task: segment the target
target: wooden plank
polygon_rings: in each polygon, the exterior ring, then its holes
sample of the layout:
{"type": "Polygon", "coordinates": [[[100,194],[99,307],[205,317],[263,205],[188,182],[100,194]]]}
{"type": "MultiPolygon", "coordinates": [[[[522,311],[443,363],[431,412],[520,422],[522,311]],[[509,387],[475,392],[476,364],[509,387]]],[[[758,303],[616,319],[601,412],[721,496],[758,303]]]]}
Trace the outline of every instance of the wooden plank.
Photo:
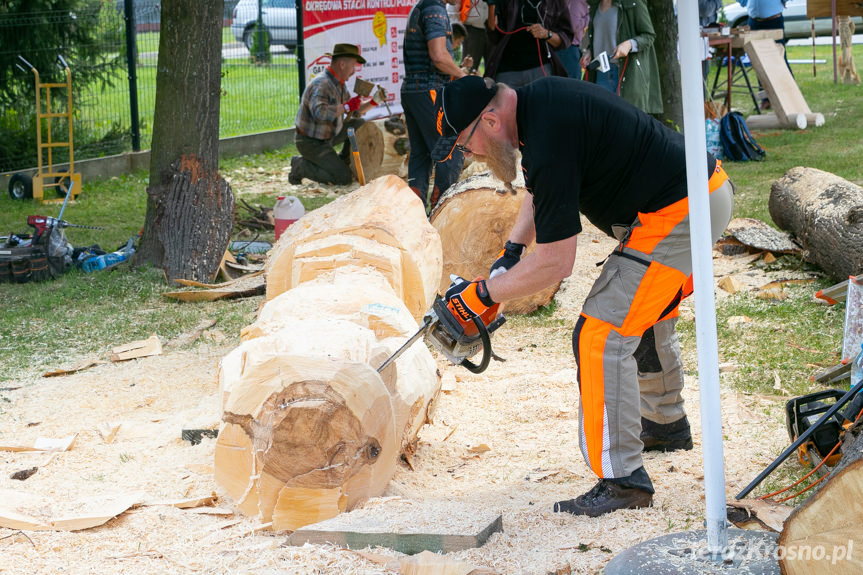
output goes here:
{"type": "MultiPolygon", "coordinates": [[[[834,0],[808,0],[807,5],[807,18],[832,18],[832,11],[831,7],[834,0]]],[[[863,4],[858,0],[835,0],[836,9],[836,14],[844,16],[863,16],[863,4]]]]}
{"type": "Polygon", "coordinates": [[[823,383],[835,381],[842,378],[846,374],[850,374],[852,366],[852,362],[848,362],[844,363],[841,363],[829,368],[820,371],[813,375],[811,379],[817,382],[823,383]]]}
{"type": "MultiPolygon", "coordinates": [[[[503,531],[502,516],[498,515],[484,528],[473,534],[433,533],[419,533],[383,531],[376,530],[367,520],[363,522],[368,529],[358,530],[326,529],[327,524],[339,520],[344,524],[344,518],[349,517],[350,512],[337,518],[304,527],[293,532],[288,538],[288,545],[299,546],[309,543],[317,544],[328,543],[353,549],[378,546],[386,547],[405,554],[411,555],[426,551],[446,553],[480,547],[485,544],[492,534],[503,531]]],[[[386,510],[378,510],[382,516],[386,516],[386,510]]]]}
{"type": "Polygon", "coordinates": [[[755,39],[747,42],[744,47],[757,74],[769,97],[772,106],[781,123],[788,125],[790,114],[812,114],[812,113],[784,60],[781,45],[769,39],[755,39]]]}

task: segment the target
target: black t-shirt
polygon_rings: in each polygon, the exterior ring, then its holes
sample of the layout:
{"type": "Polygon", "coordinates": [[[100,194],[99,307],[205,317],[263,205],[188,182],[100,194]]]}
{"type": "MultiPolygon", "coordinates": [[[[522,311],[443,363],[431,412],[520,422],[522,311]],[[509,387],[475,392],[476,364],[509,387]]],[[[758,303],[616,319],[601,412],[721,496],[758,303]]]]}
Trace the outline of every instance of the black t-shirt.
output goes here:
{"type": "MultiPolygon", "coordinates": [[[[517,126],[527,189],[533,196],[537,243],[550,243],[571,237],[581,232],[580,212],[602,231],[611,236],[613,224],[631,225],[639,213],[654,212],[687,196],[684,136],[665,127],[661,123],[624,100],[591,83],[569,78],[547,77],[517,89],[517,126]]],[[[713,172],[715,161],[708,153],[708,174],[713,172]]]]}
{"type": "MultiPolygon", "coordinates": [[[[519,29],[537,23],[542,23],[545,11],[542,0],[515,0],[505,4],[506,9],[516,9],[517,16],[514,29],[519,31],[512,33],[507,42],[503,52],[497,72],[518,71],[533,69],[550,61],[546,41],[539,41],[528,31],[519,29]]],[[[507,20],[502,15],[498,18],[499,22],[507,20]]]]}

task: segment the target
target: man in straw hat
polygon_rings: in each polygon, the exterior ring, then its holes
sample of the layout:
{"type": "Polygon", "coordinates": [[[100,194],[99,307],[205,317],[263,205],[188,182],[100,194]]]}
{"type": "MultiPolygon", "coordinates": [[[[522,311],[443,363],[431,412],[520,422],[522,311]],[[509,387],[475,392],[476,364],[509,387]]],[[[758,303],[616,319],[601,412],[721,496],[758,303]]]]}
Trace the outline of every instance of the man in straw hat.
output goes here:
{"type": "Polygon", "coordinates": [[[344,83],[354,74],[357,63],[363,64],[367,61],[362,57],[358,45],[340,43],[335,45],[329,66],[305,88],[295,122],[295,143],[301,155],[291,158],[290,184],[299,184],[303,177],[325,184],[348,185],[352,180],[352,173],[349,167],[350,151],[347,135],[348,127],[358,128],[364,121],[360,116],[375,104],[371,99],[365,101],[359,96],[351,97],[344,83]],[[343,143],[341,153],[337,154],[333,148],[343,143]]]}
{"type": "MultiPolygon", "coordinates": [[[[434,154],[439,160],[458,150],[485,160],[499,179],[512,183],[519,167],[519,151],[528,192],[504,248],[490,270],[490,278],[451,286],[446,295],[456,309],[469,308],[467,315],[482,313],[488,306],[534,293],[572,274],[582,214],[604,233],[619,240],[585,300],[572,337],[580,396],[580,445],[583,456],[600,481],[580,497],[556,502],[554,511],[594,516],[620,509],[650,506],[654,489],[642,460],[642,450],[692,449],[693,444],[682,398],[683,369],[674,328],[681,299],[691,293],[690,231],[683,135],[670,130],[646,113],[593,84],[565,78],[544,78],[517,89],[474,76],[448,84],[442,95],[445,135],[434,154]],[[536,251],[522,258],[524,247],[536,240],[536,251]]],[[[733,186],[720,163],[708,154],[711,230],[700,230],[717,240],[732,216],[733,186]]]]}

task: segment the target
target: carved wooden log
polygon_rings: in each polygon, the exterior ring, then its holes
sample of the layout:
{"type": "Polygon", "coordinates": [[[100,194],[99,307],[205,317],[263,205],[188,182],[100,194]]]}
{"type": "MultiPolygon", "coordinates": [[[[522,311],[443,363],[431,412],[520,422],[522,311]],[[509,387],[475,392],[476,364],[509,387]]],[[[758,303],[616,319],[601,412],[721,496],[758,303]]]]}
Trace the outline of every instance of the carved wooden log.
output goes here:
{"type": "Polygon", "coordinates": [[[307,215],[287,229],[271,255],[268,279],[289,286],[265,303],[256,322],[242,331],[243,343],[224,358],[219,373],[224,423],[216,443],[215,477],[244,513],[257,516],[276,530],[293,529],[331,517],[383,492],[394,472],[399,454],[411,451],[440,388],[435,362],[425,345],[414,345],[380,375],[375,369],[419,328],[414,310],[409,310],[402,297],[417,303],[434,294],[440,277],[440,239],[427,221],[420,201],[400,179],[384,178],[307,215]]]}
{"type": "Polygon", "coordinates": [[[839,74],[845,84],[860,84],[860,79],[854,61],[852,47],[852,38],[854,34],[855,25],[850,16],[838,16],[841,53],[838,60],[839,74]]]}
{"type": "Polygon", "coordinates": [[[369,266],[381,272],[387,279],[397,296],[403,301],[418,322],[433,303],[440,279],[442,255],[439,235],[426,219],[423,205],[405,182],[394,176],[384,176],[353,192],[307,214],[287,229],[269,255],[267,266],[267,300],[271,299],[293,287],[343,265],[369,266]]]}
{"type": "MultiPolygon", "coordinates": [[[[488,276],[490,266],[496,260],[508,237],[526,192],[525,188],[517,188],[517,194],[510,193],[501,182],[484,172],[467,178],[451,187],[432,212],[430,220],[440,235],[444,253],[443,272],[439,288],[442,294],[450,284],[450,273],[469,279],[488,276]]],[[[529,313],[550,302],[559,288],[559,282],[533,295],[503,303],[506,313],[522,314],[529,313]]],[[[535,244],[530,244],[526,253],[534,251],[535,244]]]]}
{"type": "Polygon", "coordinates": [[[812,575],[824,573],[847,575],[863,573],[863,555],[858,551],[863,544],[860,528],[859,510],[856,504],[863,496],[863,438],[859,427],[846,432],[842,447],[842,458],[834,470],[830,472],[822,486],[787,518],[778,542],[784,552],[779,562],[783,575],[812,575]]]}
{"type": "Polygon", "coordinates": [[[216,444],[215,476],[244,513],[272,522],[275,530],[292,529],[333,516],[383,492],[394,472],[399,454],[411,451],[440,387],[434,359],[425,345],[414,345],[380,375],[375,369],[417,329],[417,323],[392,291],[384,277],[372,269],[353,268],[337,271],[292,289],[266,303],[256,324],[244,331],[245,341],[223,359],[219,382],[224,403],[223,426],[216,444]]]}
{"type": "Polygon", "coordinates": [[[793,233],[803,248],[806,260],[817,265],[838,279],[860,274],[863,269],[863,188],[833,174],[812,168],[797,167],[790,170],[772,185],[769,201],[769,212],[777,226],[793,233]]]}

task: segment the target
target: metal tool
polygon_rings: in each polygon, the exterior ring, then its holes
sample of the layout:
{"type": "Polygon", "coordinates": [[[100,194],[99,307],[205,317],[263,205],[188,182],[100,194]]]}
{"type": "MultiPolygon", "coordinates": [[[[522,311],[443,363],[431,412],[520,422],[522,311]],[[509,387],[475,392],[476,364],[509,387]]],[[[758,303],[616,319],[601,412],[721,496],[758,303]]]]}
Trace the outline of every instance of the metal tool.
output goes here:
{"type": "Polygon", "coordinates": [[[27,224],[35,229],[35,237],[41,236],[44,232],[54,228],[62,229],[70,227],[101,230],[105,227],[72,224],[62,219],[37,215],[32,215],[27,217],[27,224]]]}
{"type": "Polygon", "coordinates": [[[354,128],[349,128],[347,133],[350,143],[351,151],[356,171],[357,179],[362,187],[366,184],[362,165],[359,153],[359,149],[354,128]]]}
{"type": "Polygon", "coordinates": [[[447,359],[453,363],[464,367],[474,373],[482,373],[487,368],[492,357],[501,361],[492,351],[490,334],[505,323],[505,317],[499,313],[499,304],[490,307],[480,316],[475,317],[469,322],[463,322],[451,311],[449,303],[440,296],[436,296],[433,306],[425,316],[419,330],[388,358],[381,365],[377,370],[380,373],[400,356],[419,339],[425,337],[426,341],[441,351],[447,359]],[[479,364],[474,364],[470,359],[482,350],[482,356],[479,364]]]}
{"type": "Polygon", "coordinates": [[[748,485],[734,498],[739,500],[743,498],[757,486],[786,459],[803,445],[807,443],[810,439],[826,422],[830,421],[833,417],[842,407],[863,390],[863,379],[841,397],[837,399],[835,403],[814,422],[805,429],[790,446],[786,449],[770,464],[748,485]]]}

